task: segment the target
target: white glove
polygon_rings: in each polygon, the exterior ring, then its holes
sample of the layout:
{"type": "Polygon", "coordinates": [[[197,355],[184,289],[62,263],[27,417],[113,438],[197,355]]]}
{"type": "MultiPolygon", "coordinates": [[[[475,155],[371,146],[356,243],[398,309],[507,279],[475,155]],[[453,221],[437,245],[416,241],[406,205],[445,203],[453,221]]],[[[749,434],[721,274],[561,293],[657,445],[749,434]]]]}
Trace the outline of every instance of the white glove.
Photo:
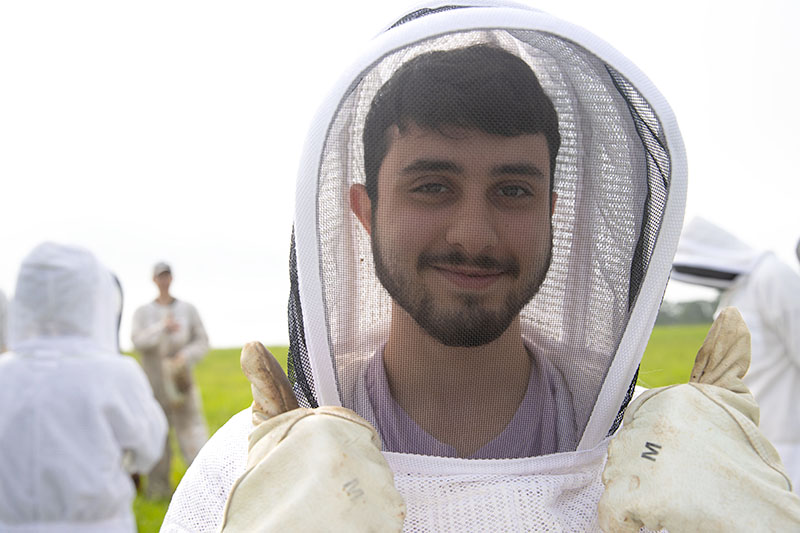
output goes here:
{"type": "Polygon", "coordinates": [[[249,343],[242,350],[242,368],[250,381],[254,399],[253,420],[256,427],[250,436],[247,469],[234,485],[226,503],[222,525],[223,533],[302,531],[401,532],[406,506],[393,484],[393,475],[380,450],[380,440],[374,428],[355,413],[342,407],[298,408],[290,385],[278,363],[260,343],[249,343]]]}
{"type": "Polygon", "coordinates": [[[599,503],[600,526],[606,533],[637,532],[643,526],[651,530],[665,529],[673,533],[721,531],[727,532],[800,531],[800,497],[792,493],[789,479],[774,448],[758,429],[759,408],[741,379],[750,363],[750,336],[742,317],[735,308],[725,308],[713,324],[699,352],[688,384],[652,389],[642,394],[627,408],[621,429],[610,443],[603,478],[605,490],[599,503]]]}

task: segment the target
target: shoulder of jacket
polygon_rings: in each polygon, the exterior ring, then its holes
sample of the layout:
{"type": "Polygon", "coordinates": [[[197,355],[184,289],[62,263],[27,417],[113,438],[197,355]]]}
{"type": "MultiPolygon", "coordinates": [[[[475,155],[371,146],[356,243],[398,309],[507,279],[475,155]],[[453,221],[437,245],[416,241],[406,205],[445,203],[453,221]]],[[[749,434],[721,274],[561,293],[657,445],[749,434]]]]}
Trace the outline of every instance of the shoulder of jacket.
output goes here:
{"type": "Polygon", "coordinates": [[[155,304],[155,302],[154,301],[150,301],[137,307],[134,312],[134,314],[140,314],[148,311],[154,308],[155,304]]]}

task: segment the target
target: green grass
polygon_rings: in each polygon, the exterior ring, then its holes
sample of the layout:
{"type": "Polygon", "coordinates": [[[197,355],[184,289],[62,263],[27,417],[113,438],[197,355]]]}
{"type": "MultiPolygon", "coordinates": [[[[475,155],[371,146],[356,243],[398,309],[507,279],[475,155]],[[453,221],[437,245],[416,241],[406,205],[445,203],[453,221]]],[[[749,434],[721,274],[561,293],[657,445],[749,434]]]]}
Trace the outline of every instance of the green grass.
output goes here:
{"type": "MultiPolygon", "coordinates": [[[[222,349],[213,351],[195,367],[195,376],[201,389],[204,409],[211,434],[226,422],[232,415],[249,406],[252,400],[249,384],[241,371],[239,364],[240,349],[222,349]]],[[[711,324],[684,326],[661,326],[655,328],[645,353],[639,373],[639,384],[646,387],[656,387],[687,381],[696,354],[711,324]]],[[[140,533],[154,533],[158,531],[168,506],[168,501],[150,501],[137,496],[134,507],[140,533]]],[[[173,484],[177,485],[186,470],[173,439],[173,453],[172,474],[173,484]]],[[[269,347],[285,370],[287,347],[269,347]]]]}
{"type": "Polygon", "coordinates": [[[688,381],[696,355],[710,327],[710,323],[697,325],[681,325],[657,326],[652,333],[641,364],[638,379],[638,384],[648,388],[658,387],[688,381]]]}
{"type": "MultiPolygon", "coordinates": [[[[220,427],[234,414],[248,407],[252,401],[252,397],[249,383],[242,372],[239,363],[241,348],[212,350],[195,368],[195,378],[200,388],[204,411],[209,429],[209,434],[213,434],[220,427]]],[[[138,495],[134,502],[134,509],[139,533],[154,533],[159,531],[169,502],[165,500],[150,500],[138,495]]],[[[173,460],[171,466],[171,475],[173,487],[177,485],[186,470],[186,466],[181,457],[173,435],[171,439],[173,460]]],[[[285,370],[288,347],[268,347],[285,370]]]]}

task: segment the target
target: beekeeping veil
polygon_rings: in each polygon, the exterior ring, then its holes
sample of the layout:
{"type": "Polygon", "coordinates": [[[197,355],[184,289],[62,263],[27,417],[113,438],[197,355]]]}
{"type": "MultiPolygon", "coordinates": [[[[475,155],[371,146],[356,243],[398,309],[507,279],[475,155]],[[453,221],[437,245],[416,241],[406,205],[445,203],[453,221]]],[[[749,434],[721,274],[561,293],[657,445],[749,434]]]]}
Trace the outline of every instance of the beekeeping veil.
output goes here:
{"type": "Polygon", "coordinates": [[[687,283],[725,290],[733,286],[739,276],[743,274],[750,274],[769,252],[752,247],[724,229],[701,217],[694,217],[683,229],[673,263],[672,279],[687,283]]]}
{"type": "MultiPolygon", "coordinates": [[[[561,142],[556,159],[554,189],[558,198],[552,220],[552,261],[543,285],[521,312],[522,334],[531,351],[546,357],[566,382],[577,431],[574,444],[563,453],[531,459],[469,460],[386,452],[409,505],[409,522],[425,528],[413,509],[425,505],[425,488],[437,487],[454,497],[462,488],[443,489],[438,480],[451,476],[474,475],[491,485],[495,475],[559,474],[581,462],[594,464],[583,484],[595,479],[605,439],[619,425],[620,415],[630,396],[636,373],[662,298],[682,221],[686,175],[683,147],[676,122],[664,99],[636,67],[605,43],[584,30],[520,5],[483,2],[459,2],[452,4],[434,4],[407,15],[379,36],[327,99],[308,138],[297,185],[295,231],[291,254],[290,343],[290,372],[301,406],[344,405],[375,422],[360,388],[369,361],[385,342],[391,318],[391,299],[376,277],[369,237],[351,211],[347,195],[352,184],[365,182],[363,134],[365,120],[377,91],[409,60],[431,51],[461,48],[483,43],[506,50],[528,63],[557,111],[561,142]]],[[[469,512],[458,519],[475,527],[469,512]]]]}
{"type": "Polygon", "coordinates": [[[122,289],[114,275],[109,271],[86,249],[46,242],[35,247],[21,264],[16,288],[9,315],[9,345],[12,350],[23,355],[49,354],[54,355],[105,355],[119,353],[118,333],[122,307],[122,289]]]}

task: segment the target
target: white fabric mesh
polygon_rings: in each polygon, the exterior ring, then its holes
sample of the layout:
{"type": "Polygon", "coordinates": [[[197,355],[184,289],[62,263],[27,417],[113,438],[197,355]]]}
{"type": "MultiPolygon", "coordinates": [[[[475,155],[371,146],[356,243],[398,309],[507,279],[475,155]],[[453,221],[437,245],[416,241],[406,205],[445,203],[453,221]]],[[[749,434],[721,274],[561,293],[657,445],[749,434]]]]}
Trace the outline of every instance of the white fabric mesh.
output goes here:
{"type": "Polygon", "coordinates": [[[247,461],[248,437],[253,428],[251,420],[251,410],[248,408],[236,414],[209,439],[186,472],[174,494],[160,531],[164,533],[209,533],[218,531],[220,525],[227,496],[236,479],[245,471],[247,461]]]}
{"type": "Polygon", "coordinates": [[[405,497],[410,511],[404,524],[404,531],[417,533],[430,531],[453,532],[512,532],[519,531],[519,523],[525,524],[525,531],[536,532],[564,531],[566,526],[571,531],[599,531],[595,509],[602,490],[598,475],[599,471],[562,476],[537,476],[533,479],[526,476],[456,476],[452,477],[426,476],[397,476],[396,481],[399,490],[405,497]],[[571,496],[565,499],[564,492],[571,496]]]}
{"type": "MultiPolygon", "coordinates": [[[[505,532],[520,531],[519,524],[525,524],[525,531],[536,532],[575,531],[597,531],[596,503],[602,491],[600,476],[606,451],[604,445],[573,460],[564,459],[563,454],[542,472],[507,475],[507,469],[517,469],[520,460],[482,461],[482,472],[475,473],[474,461],[457,460],[444,463],[446,473],[416,463],[413,456],[408,460],[397,454],[387,454],[390,465],[395,473],[396,486],[406,502],[408,511],[403,530],[410,533],[430,532],[505,532]]],[[[161,533],[214,532],[218,530],[227,496],[236,479],[244,472],[247,458],[247,438],[252,429],[250,408],[237,414],[211,438],[187,472],[176,491],[161,529],[161,533]]]]}
{"type": "Polygon", "coordinates": [[[600,478],[605,447],[593,453],[593,461],[572,467],[569,472],[542,473],[510,476],[504,473],[451,475],[398,473],[394,464],[396,486],[405,499],[408,511],[403,531],[416,533],[429,531],[452,532],[520,532],[520,525],[524,523],[524,530],[533,532],[576,531],[598,531],[596,505],[602,491],[600,478]]]}

